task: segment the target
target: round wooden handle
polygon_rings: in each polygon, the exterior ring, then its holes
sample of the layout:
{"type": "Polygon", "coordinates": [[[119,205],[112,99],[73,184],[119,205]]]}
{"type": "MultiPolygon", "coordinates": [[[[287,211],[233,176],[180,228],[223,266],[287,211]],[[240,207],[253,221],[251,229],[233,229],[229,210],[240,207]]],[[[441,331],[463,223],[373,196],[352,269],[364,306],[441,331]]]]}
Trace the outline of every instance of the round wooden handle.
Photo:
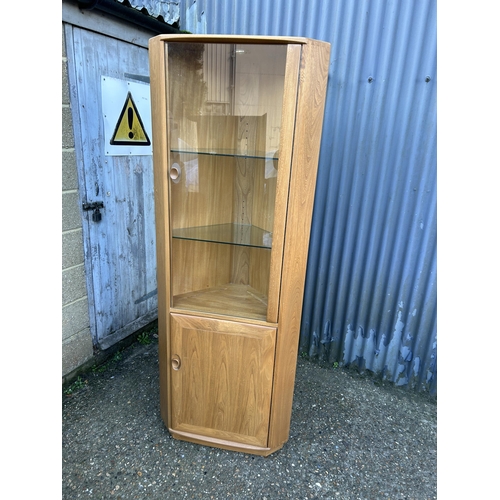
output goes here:
{"type": "Polygon", "coordinates": [[[175,163],[171,166],[169,174],[172,181],[178,181],[179,177],[180,177],[181,171],[180,165],[176,163],[175,163]]]}
{"type": "Polygon", "coordinates": [[[174,355],[171,359],[171,365],[173,370],[179,370],[181,366],[181,361],[179,356],[178,355],[174,355]]]}

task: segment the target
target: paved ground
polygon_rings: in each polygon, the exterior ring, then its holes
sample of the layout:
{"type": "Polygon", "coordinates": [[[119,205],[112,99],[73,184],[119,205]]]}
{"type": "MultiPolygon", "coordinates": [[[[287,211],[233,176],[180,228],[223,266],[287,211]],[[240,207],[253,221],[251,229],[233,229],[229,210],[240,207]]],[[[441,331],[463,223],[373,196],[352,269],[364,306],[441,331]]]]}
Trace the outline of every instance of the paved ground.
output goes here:
{"type": "Polygon", "coordinates": [[[378,384],[371,379],[341,369],[325,368],[308,360],[298,359],[290,439],[281,450],[266,458],[215,449],[172,439],[159,416],[159,392],[157,342],[152,335],[152,343],[145,345],[137,342],[117,354],[104,365],[85,374],[64,389],[62,408],[62,499],[92,498],[97,499],[279,499],[437,499],[436,402],[427,395],[406,392],[402,389],[378,384]]]}

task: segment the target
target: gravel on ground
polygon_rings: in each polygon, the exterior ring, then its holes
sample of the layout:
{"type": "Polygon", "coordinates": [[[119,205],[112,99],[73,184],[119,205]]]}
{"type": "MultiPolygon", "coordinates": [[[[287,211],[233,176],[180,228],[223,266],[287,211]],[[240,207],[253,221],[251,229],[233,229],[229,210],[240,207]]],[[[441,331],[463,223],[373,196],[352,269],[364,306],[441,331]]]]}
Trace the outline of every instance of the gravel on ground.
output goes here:
{"type": "Polygon", "coordinates": [[[423,500],[437,498],[437,400],[427,394],[410,392],[342,368],[325,367],[308,359],[298,358],[294,398],[289,440],[282,449],[266,458],[173,440],[159,415],[158,341],[152,337],[149,344],[135,343],[119,352],[105,364],[89,371],[62,389],[62,498],[70,500],[83,498],[106,499],[251,499],[272,500],[280,498],[301,499],[340,499],[344,500],[405,499],[423,500]]]}

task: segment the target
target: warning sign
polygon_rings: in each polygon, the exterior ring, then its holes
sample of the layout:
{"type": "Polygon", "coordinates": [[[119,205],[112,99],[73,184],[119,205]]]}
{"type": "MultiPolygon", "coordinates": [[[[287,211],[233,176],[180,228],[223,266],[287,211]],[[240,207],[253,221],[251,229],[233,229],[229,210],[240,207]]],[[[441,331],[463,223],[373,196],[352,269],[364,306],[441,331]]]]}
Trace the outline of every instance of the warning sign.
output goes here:
{"type": "Polygon", "coordinates": [[[128,92],[126,100],[120,115],[118,119],[114,133],[109,144],[116,145],[127,145],[131,144],[138,145],[149,146],[151,143],[145,129],[132,97],[131,92],[128,92]]]}
{"type": "Polygon", "coordinates": [[[142,83],[118,79],[106,76],[101,76],[102,108],[104,127],[104,152],[106,156],[152,155],[151,137],[151,114],[149,85],[142,83]]]}

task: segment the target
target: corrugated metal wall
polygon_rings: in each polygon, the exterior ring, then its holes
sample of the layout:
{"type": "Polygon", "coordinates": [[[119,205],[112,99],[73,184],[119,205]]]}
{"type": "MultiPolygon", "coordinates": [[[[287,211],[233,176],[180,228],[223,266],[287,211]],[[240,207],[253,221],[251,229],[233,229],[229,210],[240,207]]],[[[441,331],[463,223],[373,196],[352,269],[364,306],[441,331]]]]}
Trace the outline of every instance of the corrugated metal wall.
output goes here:
{"type": "Polygon", "coordinates": [[[436,393],[436,244],[436,44],[436,0],[241,0],[180,0],[180,28],[196,33],[304,36],[329,41],[332,45],[328,90],[306,282],[300,345],[300,351],[321,360],[371,371],[384,379],[412,389],[436,393]]]}

